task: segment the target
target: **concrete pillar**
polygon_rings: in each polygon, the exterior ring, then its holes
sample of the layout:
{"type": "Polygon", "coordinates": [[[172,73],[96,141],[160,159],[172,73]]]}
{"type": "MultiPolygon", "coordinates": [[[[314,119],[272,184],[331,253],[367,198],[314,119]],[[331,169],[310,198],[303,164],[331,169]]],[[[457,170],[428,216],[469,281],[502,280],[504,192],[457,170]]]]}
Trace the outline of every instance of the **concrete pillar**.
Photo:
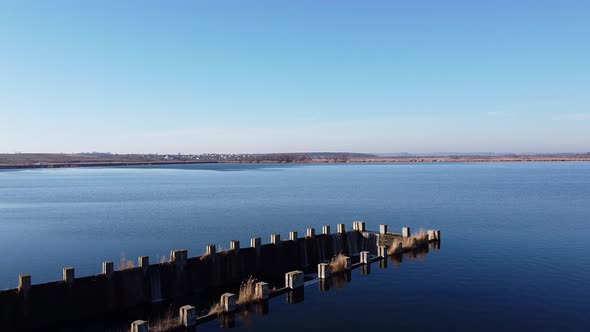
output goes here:
{"type": "Polygon", "coordinates": [[[369,251],[361,251],[360,254],[360,262],[364,264],[369,264],[370,262],[370,255],[369,251]]]}
{"type": "Polygon", "coordinates": [[[437,241],[440,241],[441,237],[441,231],[439,230],[435,230],[435,236],[437,241]]]}
{"type": "Polygon", "coordinates": [[[138,257],[138,263],[139,267],[141,267],[146,272],[149,267],[149,256],[142,256],[138,257]]]}
{"type": "Polygon", "coordinates": [[[328,235],[330,235],[330,226],[328,225],[324,225],[322,228],[323,234],[328,235]]]}
{"type": "Polygon", "coordinates": [[[315,238],[315,228],[307,228],[307,237],[313,238],[314,236],[315,238]]]}
{"type": "Polygon", "coordinates": [[[280,234],[274,233],[272,234],[271,235],[271,243],[276,245],[280,245],[280,234]]]}
{"type": "Polygon", "coordinates": [[[378,256],[383,258],[387,257],[387,253],[388,247],[386,246],[378,246],[378,256]]]}
{"type": "Polygon", "coordinates": [[[141,320],[135,320],[131,325],[131,332],[147,332],[149,331],[148,322],[141,320]]]}
{"type": "Polygon", "coordinates": [[[259,237],[253,237],[255,238],[251,238],[251,247],[256,248],[260,248],[261,246],[261,238],[259,237]]]}
{"type": "Polygon", "coordinates": [[[293,271],[285,274],[285,287],[292,289],[298,288],[304,286],[304,275],[302,271],[293,271]]]}
{"type": "Polygon", "coordinates": [[[222,304],[224,312],[231,312],[235,310],[236,308],[236,295],[231,293],[225,293],[221,295],[221,299],[220,300],[222,304]]]}
{"type": "Polygon", "coordinates": [[[189,327],[196,326],[197,320],[196,312],[196,308],[193,306],[189,305],[185,305],[180,308],[179,313],[179,322],[185,327],[189,327]]]}
{"type": "Polygon", "coordinates": [[[114,271],[114,263],[111,261],[106,261],[102,263],[102,274],[107,275],[105,276],[110,277],[114,271]]]}
{"type": "Polygon", "coordinates": [[[402,226],[402,235],[405,239],[406,238],[411,236],[410,227],[408,227],[404,226],[403,228],[402,226]]]}
{"type": "Polygon", "coordinates": [[[19,279],[18,288],[19,291],[28,291],[31,287],[31,276],[27,274],[22,274],[24,275],[19,275],[19,279]]]}
{"type": "Polygon", "coordinates": [[[216,245],[212,244],[207,244],[206,247],[206,252],[205,254],[209,256],[214,256],[216,253],[216,245]]]}
{"type": "Polygon", "coordinates": [[[68,282],[66,283],[71,283],[74,281],[75,277],[75,271],[73,267],[65,267],[67,268],[63,268],[63,281],[68,282]]]}
{"type": "Polygon", "coordinates": [[[365,230],[365,222],[363,221],[358,221],[357,224],[357,230],[361,232],[365,232],[366,228],[365,230]]]}
{"type": "Polygon", "coordinates": [[[350,270],[352,265],[352,262],[350,257],[346,256],[345,257],[346,261],[345,265],[345,269],[348,270],[350,270]]]}
{"type": "Polygon", "coordinates": [[[345,224],[337,224],[337,232],[340,234],[342,234],[346,233],[345,226],[345,224]]]}
{"type": "Polygon", "coordinates": [[[358,222],[357,221],[353,221],[353,223],[352,227],[353,231],[357,231],[358,229],[358,224],[357,224],[358,222]]]}
{"type": "Polygon", "coordinates": [[[296,241],[298,237],[298,232],[296,231],[290,231],[289,234],[289,239],[292,241],[296,241]]]}
{"type": "Polygon", "coordinates": [[[230,243],[230,249],[235,251],[238,252],[239,252],[240,248],[240,241],[236,240],[231,240],[230,243]]]}
{"type": "Polygon", "coordinates": [[[435,230],[427,230],[428,241],[435,241],[436,239],[436,234],[435,230]]]}
{"type": "Polygon", "coordinates": [[[251,247],[254,248],[255,248],[256,254],[258,256],[260,255],[261,251],[261,238],[259,237],[253,237],[255,238],[251,238],[251,247]]]}
{"type": "Polygon", "coordinates": [[[264,300],[268,299],[270,290],[269,288],[269,284],[265,282],[257,282],[255,285],[255,295],[257,299],[264,300]]]}
{"type": "Polygon", "coordinates": [[[379,233],[382,234],[386,234],[388,230],[388,225],[384,224],[381,224],[379,229],[379,233]]]}
{"type": "Polygon", "coordinates": [[[319,264],[318,265],[318,278],[323,279],[329,278],[331,274],[331,272],[330,265],[326,263],[321,263],[319,264]]]}
{"type": "Polygon", "coordinates": [[[175,250],[171,251],[170,257],[173,262],[177,265],[184,265],[186,262],[188,258],[188,251],[184,249],[177,249],[179,250],[175,250]]]}

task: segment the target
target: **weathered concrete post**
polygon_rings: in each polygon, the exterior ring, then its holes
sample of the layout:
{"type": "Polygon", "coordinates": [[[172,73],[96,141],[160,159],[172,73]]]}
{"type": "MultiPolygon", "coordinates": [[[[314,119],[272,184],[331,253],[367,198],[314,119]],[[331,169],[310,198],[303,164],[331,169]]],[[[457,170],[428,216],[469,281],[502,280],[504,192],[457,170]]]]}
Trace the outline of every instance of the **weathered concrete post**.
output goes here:
{"type": "Polygon", "coordinates": [[[225,293],[221,295],[221,301],[223,308],[224,312],[231,312],[235,310],[236,308],[236,295],[231,293],[225,293]]]}
{"type": "Polygon", "coordinates": [[[289,234],[289,239],[292,241],[296,241],[298,237],[298,232],[296,231],[290,231],[289,234]]]}
{"type": "Polygon", "coordinates": [[[330,277],[331,273],[330,265],[326,263],[321,263],[319,264],[318,265],[318,278],[321,279],[325,279],[330,277]]]}
{"type": "Polygon", "coordinates": [[[196,308],[193,306],[189,305],[185,305],[180,308],[179,313],[179,323],[186,327],[191,327],[196,326],[197,321],[196,312],[196,308]]]}
{"type": "Polygon", "coordinates": [[[114,271],[114,263],[111,261],[106,261],[102,263],[102,274],[103,274],[110,278],[112,274],[114,271]]]}
{"type": "Polygon", "coordinates": [[[410,227],[405,226],[403,227],[402,228],[402,235],[405,239],[406,238],[411,236],[410,227]]]}
{"type": "Polygon", "coordinates": [[[307,228],[307,237],[311,238],[315,237],[315,228],[307,228]]]}
{"type": "Polygon", "coordinates": [[[131,332],[148,332],[149,330],[148,322],[141,320],[135,320],[131,325],[131,332]]]}
{"type": "Polygon", "coordinates": [[[388,225],[384,224],[381,224],[380,226],[379,233],[382,234],[386,234],[388,230],[388,225]]]}
{"type": "Polygon", "coordinates": [[[342,234],[346,233],[345,226],[345,224],[337,224],[337,232],[340,234],[342,234]]]}
{"type": "Polygon", "coordinates": [[[75,271],[73,267],[65,267],[67,268],[63,268],[63,281],[65,281],[67,283],[71,283],[74,281],[75,277],[75,271]]]}
{"type": "Polygon", "coordinates": [[[265,282],[257,282],[255,286],[255,296],[257,299],[264,300],[268,299],[269,295],[269,284],[265,282]]]}
{"type": "Polygon", "coordinates": [[[358,221],[357,224],[357,230],[361,232],[365,232],[366,228],[365,230],[365,222],[363,221],[358,221]]]}
{"type": "Polygon", "coordinates": [[[19,275],[18,291],[20,292],[24,292],[28,291],[31,287],[31,276],[27,274],[22,274],[24,275],[19,275]]]}
{"type": "Polygon", "coordinates": [[[353,224],[353,231],[357,231],[364,232],[365,230],[365,222],[361,221],[354,221],[353,224]]]}
{"type": "Polygon", "coordinates": [[[346,270],[350,270],[352,265],[352,262],[350,257],[346,256],[345,257],[345,268],[346,270]]]}
{"type": "Polygon", "coordinates": [[[251,238],[251,247],[256,249],[256,253],[258,257],[260,255],[261,245],[261,238],[259,237],[253,237],[255,238],[251,238]]]}
{"type": "Polygon", "coordinates": [[[208,256],[213,257],[216,255],[216,245],[212,244],[207,244],[206,247],[206,253],[204,253],[208,256]]]}
{"type": "Polygon", "coordinates": [[[440,239],[440,230],[427,230],[427,237],[429,242],[435,241],[439,241],[440,239]]]}
{"type": "Polygon", "coordinates": [[[328,225],[324,225],[322,228],[323,234],[328,235],[330,235],[330,226],[328,225]]]}
{"type": "Polygon", "coordinates": [[[274,233],[272,234],[271,235],[271,243],[276,245],[279,246],[281,244],[280,239],[280,234],[274,233]]]}
{"type": "Polygon", "coordinates": [[[295,289],[304,286],[304,275],[302,271],[293,271],[285,274],[285,287],[292,289],[295,289]]]}
{"type": "Polygon", "coordinates": [[[170,259],[178,266],[181,266],[185,264],[188,258],[188,251],[185,249],[177,249],[179,250],[175,250],[171,251],[170,259]]]}
{"type": "Polygon", "coordinates": [[[383,258],[387,257],[387,253],[388,247],[386,246],[378,246],[378,256],[383,258]]]}
{"type": "Polygon", "coordinates": [[[138,263],[139,267],[141,267],[145,275],[149,268],[149,256],[139,256],[138,259],[138,263]]]}
{"type": "Polygon", "coordinates": [[[240,241],[238,240],[231,240],[230,243],[230,249],[236,252],[236,253],[239,252],[240,248],[240,241]]]}
{"type": "Polygon", "coordinates": [[[370,262],[369,254],[370,255],[369,251],[361,251],[360,254],[360,262],[364,264],[369,264],[370,262]]]}

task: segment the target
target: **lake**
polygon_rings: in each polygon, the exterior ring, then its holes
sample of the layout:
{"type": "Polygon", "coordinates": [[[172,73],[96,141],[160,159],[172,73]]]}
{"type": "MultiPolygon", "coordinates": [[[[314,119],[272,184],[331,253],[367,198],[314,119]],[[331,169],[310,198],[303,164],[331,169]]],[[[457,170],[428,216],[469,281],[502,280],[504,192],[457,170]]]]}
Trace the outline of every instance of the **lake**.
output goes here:
{"type": "MultiPolygon", "coordinates": [[[[264,244],[270,242],[270,234],[277,231],[285,239],[291,229],[305,235],[305,228],[345,223],[349,229],[353,220],[365,220],[368,230],[377,230],[380,223],[388,224],[391,231],[399,231],[403,227],[441,229],[441,250],[431,250],[422,260],[408,260],[379,269],[374,263],[370,275],[362,275],[358,269],[352,272],[352,280],[342,287],[320,292],[318,285],[306,286],[304,302],[287,305],[283,296],[270,300],[269,315],[236,318],[235,329],[263,331],[312,329],[322,327],[344,330],[381,329],[472,331],[524,330],[547,331],[586,331],[590,323],[590,202],[590,163],[563,162],[539,163],[257,164],[214,164],[131,167],[9,170],[0,170],[0,289],[16,287],[18,274],[30,273],[34,284],[61,279],[62,267],[74,266],[77,276],[101,273],[101,261],[149,255],[153,262],[173,249],[188,248],[190,257],[202,254],[209,242],[228,249],[230,240],[236,239],[247,245],[252,236],[261,236],[264,244]]],[[[216,321],[199,326],[199,330],[216,330],[220,323],[216,321]]]]}

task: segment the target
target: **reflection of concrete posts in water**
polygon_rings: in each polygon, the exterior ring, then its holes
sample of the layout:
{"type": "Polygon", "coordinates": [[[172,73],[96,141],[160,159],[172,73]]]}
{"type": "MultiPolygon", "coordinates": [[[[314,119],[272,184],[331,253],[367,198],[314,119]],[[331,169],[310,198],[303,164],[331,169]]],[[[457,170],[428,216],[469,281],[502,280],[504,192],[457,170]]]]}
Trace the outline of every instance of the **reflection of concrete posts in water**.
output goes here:
{"type": "Polygon", "coordinates": [[[235,326],[235,314],[231,313],[231,314],[222,315],[219,319],[220,319],[221,325],[224,328],[234,328],[235,326]]]}
{"type": "Polygon", "coordinates": [[[402,263],[403,259],[403,254],[401,253],[397,254],[396,254],[389,256],[390,261],[391,261],[394,266],[398,266],[402,263]]]}
{"type": "Polygon", "coordinates": [[[262,316],[267,315],[269,312],[269,302],[268,300],[264,300],[262,301],[256,302],[254,306],[255,307],[255,311],[257,315],[262,316]]]}
{"type": "Polygon", "coordinates": [[[441,242],[439,239],[438,241],[432,242],[429,243],[429,248],[432,249],[436,249],[436,250],[440,249],[441,243],[439,242],[441,242]]]}
{"type": "Polygon", "coordinates": [[[344,288],[346,284],[346,283],[351,282],[352,278],[352,274],[351,271],[347,271],[342,273],[337,274],[333,274],[331,278],[326,280],[330,283],[329,284],[330,288],[344,288]]]}
{"type": "Polygon", "coordinates": [[[387,263],[387,259],[385,258],[380,260],[379,259],[378,266],[381,269],[386,269],[388,267],[387,263]]]}
{"type": "Polygon", "coordinates": [[[370,264],[366,264],[361,266],[361,274],[364,275],[369,275],[371,270],[371,266],[370,264]]]}
{"type": "Polygon", "coordinates": [[[290,291],[286,293],[286,303],[290,304],[294,304],[299,303],[304,301],[304,289],[305,288],[301,287],[290,291]]]}

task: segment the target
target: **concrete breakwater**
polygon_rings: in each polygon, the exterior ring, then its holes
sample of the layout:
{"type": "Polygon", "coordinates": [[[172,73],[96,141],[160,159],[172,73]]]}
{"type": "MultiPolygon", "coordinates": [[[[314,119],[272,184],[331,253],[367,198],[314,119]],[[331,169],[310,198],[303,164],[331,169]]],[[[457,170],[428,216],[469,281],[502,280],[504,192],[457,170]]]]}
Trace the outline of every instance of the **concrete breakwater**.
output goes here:
{"type": "MultiPolygon", "coordinates": [[[[31,275],[20,275],[18,288],[0,291],[0,325],[9,331],[30,330],[54,326],[67,322],[98,318],[157,302],[182,298],[189,294],[198,294],[242,283],[251,276],[259,280],[276,280],[291,271],[314,272],[333,257],[340,254],[352,257],[362,263],[368,263],[370,256],[384,256],[418,248],[440,239],[440,231],[429,231],[420,236],[421,241],[406,241],[402,239],[412,239],[409,228],[402,228],[402,234],[388,232],[386,225],[381,225],[379,232],[366,231],[364,222],[354,222],[352,231],[345,231],[345,224],[339,224],[336,232],[331,232],[330,226],[323,226],[321,234],[316,234],[315,228],[308,228],[305,237],[299,237],[297,232],[290,232],[288,239],[282,241],[279,234],[271,234],[271,243],[263,244],[261,238],[252,238],[249,247],[241,247],[239,241],[231,241],[229,250],[217,252],[215,245],[207,245],[205,254],[189,258],[187,250],[172,250],[169,262],[150,264],[149,257],[138,257],[138,267],[115,271],[113,262],[102,262],[102,274],[77,278],[73,268],[64,268],[62,280],[48,283],[33,285],[31,275]]],[[[291,285],[299,284],[298,273],[291,285]]],[[[183,316],[194,317],[192,309],[183,316]]],[[[231,295],[227,300],[231,304],[231,295]]]]}

